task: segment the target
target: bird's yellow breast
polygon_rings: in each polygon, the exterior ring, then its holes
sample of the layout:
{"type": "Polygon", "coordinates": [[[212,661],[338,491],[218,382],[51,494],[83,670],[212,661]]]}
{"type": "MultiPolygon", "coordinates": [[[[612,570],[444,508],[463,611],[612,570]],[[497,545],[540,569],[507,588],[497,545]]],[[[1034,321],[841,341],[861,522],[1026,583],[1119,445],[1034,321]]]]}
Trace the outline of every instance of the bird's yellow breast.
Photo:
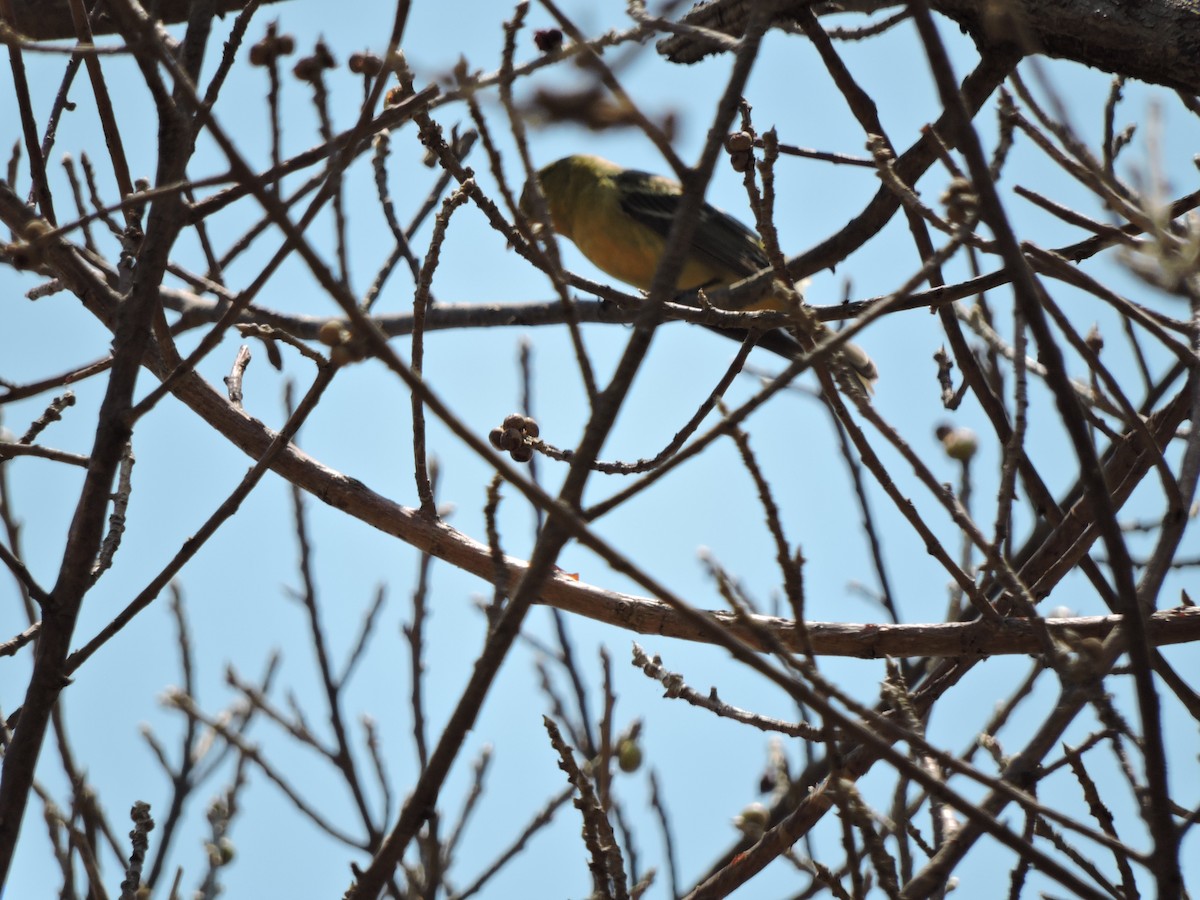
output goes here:
{"type": "MultiPolygon", "coordinates": [[[[575,217],[573,232],[570,236],[579,249],[591,262],[614,278],[644,290],[649,290],[666,244],[658,233],[627,216],[621,208],[615,192],[596,191],[588,199],[592,204],[588,215],[575,217]]],[[[676,281],[675,290],[683,291],[729,283],[718,270],[691,255],[686,261],[676,281]]]]}

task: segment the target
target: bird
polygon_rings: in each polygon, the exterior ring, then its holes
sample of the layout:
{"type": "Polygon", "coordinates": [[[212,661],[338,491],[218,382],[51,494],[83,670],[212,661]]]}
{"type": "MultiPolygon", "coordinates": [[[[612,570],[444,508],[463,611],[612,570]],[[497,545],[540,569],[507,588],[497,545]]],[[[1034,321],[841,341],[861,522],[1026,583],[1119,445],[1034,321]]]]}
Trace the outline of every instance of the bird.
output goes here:
{"type": "MultiPolygon", "coordinates": [[[[596,155],[570,155],[542,168],[536,174],[555,233],[572,241],[586,258],[607,274],[642,291],[649,291],[683,193],[682,185],[670,178],[620,166],[596,155]]],[[[769,267],[770,263],[758,235],[741,221],[708,203],[703,203],[675,289],[680,292],[727,287],[769,267]]],[[[858,346],[849,342],[842,347],[839,356],[869,394],[879,374],[872,359],[858,346]]],[[[772,284],[738,309],[790,311],[785,294],[772,284]]],[[[533,216],[536,189],[531,178],[518,205],[527,216],[533,216]]],[[[825,330],[821,322],[805,328],[811,336],[814,328],[825,330]]]]}

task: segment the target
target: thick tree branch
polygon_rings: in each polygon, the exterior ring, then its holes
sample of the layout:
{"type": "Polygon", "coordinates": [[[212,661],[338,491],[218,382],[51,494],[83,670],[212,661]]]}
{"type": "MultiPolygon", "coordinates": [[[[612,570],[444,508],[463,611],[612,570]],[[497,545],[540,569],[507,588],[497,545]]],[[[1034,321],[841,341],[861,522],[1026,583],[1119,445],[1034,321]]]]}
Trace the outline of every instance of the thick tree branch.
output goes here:
{"type": "MultiPolygon", "coordinates": [[[[1026,53],[1066,59],[1099,69],[1194,94],[1200,91],[1200,7],[1194,0],[1007,0],[1003,4],[987,0],[933,0],[930,7],[958,23],[974,40],[982,54],[1016,46],[1026,53]]],[[[740,34],[752,3],[747,0],[715,0],[693,9],[680,22],[732,36],[740,34]]],[[[662,40],[657,45],[660,52],[673,62],[693,63],[727,46],[697,33],[681,33],[662,40]]],[[[893,2],[853,3],[856,10],[892,8],[901,5],[893,2]]],[[[795,15],[786,3],[778,12],[777,22],[789,22],[795,15]]],[[[795,0],[795,9],[811,7],[807,0],[795,0]]],[[[850,4],[835,4],[839,10],[850,4]]]]}
{"type": "MultiPolygon", "coordinates": [[[[9,23],[20,36],[36,40],[49,40],[73,38],[75,34],[69,0],[10,0],[14,19],[9,23]]],[[[160,0],[154,7],[158,19],[166,24],[175,24],[187,20],[192,0],[160,0]]],[[[115,23],[108,15],[101,13],[93,23],[92,32],[96,35],[114,34],[117,30],[115,23]]],[[[221,15],[244,8],[248,0],[216,0],[216,13],[221,15]]],[[[261,0],[265,3],[275,3],[281,0],[261,0]]]]}

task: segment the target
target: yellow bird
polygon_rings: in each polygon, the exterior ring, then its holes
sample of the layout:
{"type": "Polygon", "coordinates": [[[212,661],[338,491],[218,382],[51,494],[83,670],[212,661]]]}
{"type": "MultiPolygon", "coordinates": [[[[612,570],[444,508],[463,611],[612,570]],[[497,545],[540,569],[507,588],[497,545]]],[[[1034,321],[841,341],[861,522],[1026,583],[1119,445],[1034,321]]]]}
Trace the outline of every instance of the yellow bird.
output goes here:
{"type": "MultiPolygon", "coordinates": [[[[614,278],[643,290],[649,290],[682,194],[682,185],[668,178],[625,168],[593,155],[571,155],[547,166],[536,173],[557,235],[570,239],[593,264],[614,278]]],[[[679,292],[726,287],[770,266],[757,234],[732,216],[704,202],[676,288],[679,292]]],[[[841,356],[869,392],[878,376],[874,363],[862,349],[853,344],[845,344],[841,356]]],[[[787,311],[788,307],[777,290],[766,288],[762,297],[740,307],[744,309],[787,311]]],[[[525,214],[533,214],[533,184],[525,188],[520,204],[525,214]]]]}

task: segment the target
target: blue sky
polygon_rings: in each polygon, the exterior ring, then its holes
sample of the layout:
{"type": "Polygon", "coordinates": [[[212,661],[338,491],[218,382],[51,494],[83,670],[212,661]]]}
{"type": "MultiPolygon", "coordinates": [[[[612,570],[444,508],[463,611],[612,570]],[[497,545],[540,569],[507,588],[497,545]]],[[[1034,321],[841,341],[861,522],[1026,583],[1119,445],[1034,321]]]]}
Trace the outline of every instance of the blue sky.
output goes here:
{"type": "MultiPolygon", "coordinates": [[[[590,687],[600,685],[599,643],[614,659],[618,728],[645,718],[646,765],[656,768],[674,821],[682,880],[687,885],[736,838],[729,820],[757,795],[767,738],[673,701],[628,664],[631,637],[702,692],[715,683],[725,701],[770,715],[795,718],[790,700],[710,647],[640,636],[572,617],[569,626],[590,687]]],[[[328,735],[303,610],[287,593],[299,583],[287,485],[271,475],[180,576],[196,653],[200,704],[214,712],[233,698],[223,679],[227,665],[253,679],[273,649],[283,653],[276,697],[294,691],[315,727],[328,735]]],[[[765,609],[781,592],[773,551],[749,478],[725,442],[596,525],[600,535],[701,608],[723,605],[697,557],[706,547],[765,609]]],[[[851,486],[826,413],[810,396],[780,395],[749,421],[750,440],[780,497],[787,536],[803,548],[809,616],[822,621],[884,621],[883,612],[852,587],[876,588],[851,486]]],[[[401,797],[417,775],[407,712],[410,670],[399,626],[409,618],[418,555],[411,549],[308,498],[317,583],[334,658],[344,659],[379,585],[389,593],[374,645],[347,692],[347,719],[368,713],[379,722],[389,773],[401,797]]],[[[165,596],[90,661],[64,696],[71,739],[119,834],[134,799],[165,809],[166,781],[137,730],[144,722],[171,748],[183,725],[158,699],[181,675],[165,596]]],[[[237,483],[250,463],[184,408],[168,400],[138,425],[131,524],[115,566],[87,598],[76,636],[89,638],[147,582],[237,483]]],[[[474,877],[563,783],[540,723],[546,706],[528,648],[509,658],[443,794],[444,815],[452,819],[470,782],[470,760],[487,744],[496,753],[487,789],[452,872],[460,887],[474,877]]],[[[445,332],[428,338],[425,375],[456,415],[482,435],[518,406],[517,342],[534,342],[536,413],[547,441],[570,447],[586,422],[587,405],[564,328],[445,332]]],[[[408,392],[378,364],[345,368],[298,440],[304,451],[405,505],[415,505],[408,392]]],[[[340,897],[356,857],[318,833],[255,771],[232,833],[239,859],[223,873],[227,896],[340,897]]],[[[661,329],[602,457],[627,460],[657,453],[721,375],[737,347],[700,329],[677,324],[661,329]]],[[[920,310],[891,316],[861,336],[882,372],[875,403],[944,482],[959,478],[932,435],[941,420],[989,431],[971,400],[952,416],[940,408],[931,356],[943,341],[938,319],[920,310]]],[[[772,33],[747,90],[758,128],[778,127],[783,142],[862,156],[864,140],[806,40],[772,33]]],[[[0,376],[19,383],[58,372],[104,353],[109,339],[69,295],[24,300],[37,278],[0,269],[0,376]]],[[[549,300],[553,289],[469,205],[455,215],[432,291],[443,303],[549,300]]],[[[876,102],[894,144],[906,148],[939,110],[914,30],[905,24],[881,38],[838,46],[852,72],[876,102]]],[[[436,737],[469,674],[485,625],[476,605],[488,585],[435,563],[426,680],[430,734],[436,737]]],[[[786,159],[779,164],[778,226],[784,251],[797,253],[839,229],[878,188],[873,172],[786,159]]],[[[498,67],[508,7],[490,2],[415,4],[404,44],[420,85],[446,75],[462,54],[474,70],[498,67]]],[[[646,111],[679,113],[678,153],[695,160],[729,69],[728,59],[674,67],[646,48],[619,76],[646,111]]],[[[27,563],[42,584],[52,584],[82,474],[42,460],[19,459],[7,465],[27,563]]],[[[590,888],[575,812],[567,807],[484,895],[584,896],[590,888]]],[[[255,40],[273,15],[304,52],[320,34],[340,62],[357,49],[382,50],[392,15],[386,4],[353,4],[339,17],[325,4],[297,0],[269,7],[249,32],[255,40]]],[[[903,619],[938,622],[945,615],[947,578],[880,491],[870,493],[903,619]]],[[[823,304],[888,292],[919,265],[906,230],[898,219],[836,273],[821,272],[807,288],[808,300],[823,304]]],[[[944,700],[930,724],[930,737],[958,750],[1030,666],[1019,659],[990,659],[944,700]]],[[[434,421],[428,443],[443,465],[440,499],[453,506],[450,524],[481,541],[489,467],[434,421]]],[[[1173,195],[1193,189],[1198,126],[1171,94],[1129,85],[1120,121],[1143,121],[1156,103],[1173,195]]],[[[651,143],[632,131],[597,134],[562,126],[531,130],[530,145],[538,165],[584,149],[636,168],[666,171],[651,143]]],[[[268,161],[264,73],[238,65],[215,112],[256,165],[268,161]]],[[[331,818],[352,829],[355,813],[328,768],[261,721],[252,735],[331,818]]],[[[364,159],[349,175],[346,194],[361,223],[351,240],[352,285],[363,292],[389,248],[364,159]]],[[[153,112],[131,62],[105,60],[135,177],[154,174],[154,142],[133,140],[153,112]]],[[[1096,141],[1109,78],[1078,66],[1043,64],[1083,136],[1096,141]]],[[[1023,184],[1102,219],[1095,200],[1020,140],[1001,187],[1023,184]]],[[[1044,387],[1033,387],[1030,451],[1056,492],[1068,486],[1075,472],[1044,387]]],[[[285,376],[306,387],[312,370],[285,347],[286,373],[277,373],[254,344],[244,403],[253,416],[277,427],[285,376]]],[[[42,897],[57,889],[40,817],[31,805],[7,897],[42,897]]],[[[404,220],[428,192],[436,173],[417,165],[423,151],[409,125],[393,133],[392,190],[404,220]]],[[[298,263],[288,264],[260,299],[263,307],[330,315],[334,307],[298,263]]],[[[114,194],[83,80],[53,154],[91,152],[107,196],[114,194]]],[[[646,770],[617,781],[642,849],[641,864],[661,867],[653,897],[666,896],[658,834],[647,809],[646,770]]],[[[80,403],[44,435],[47,445],[86,453],[104,380],[74,386],[80,403]]],[[[224,782],[202,788],[171,856],[190,892],[204,865],[202,808],[224,782]]],[[[319,142],[307,89],[288,77],[284,89],[285,156],[319,142]]],[[[1099,321],[1116,371],[1130,375],[1117,320],[1092,297],[1056,295],[1077,322],[1099,321]]],[[[1083,236],[1022,201],[1008,205],[1021,236],[1052,248],[1083,236]]],[[[863,702],[871,702],[884,669],[880,661],[828,660],[820,669],[863,702]]],[[[984,897],[1009,853],[983,841],[959,870],[964,891],[984,897]]],[[[500,515],[507,553],[526,556],[533,540],[531,512],[510,489],[500,515]]],[[[559,563],[588,582],[638,593],[592,554],[572,544],[559,563]]],[[[621,327],[593,326],[584,335],[600,377],[607,378],[628,337],[621,327]]],[[[975,464],[980,523],[990,530],[998,453],[986,439],[975,464]]],[[[721,164],[708,193],[710,201],[750,221],[740,177],[721,164]]],[[[622,3],[571,4],[585,34],[626,27],[622,3]]],[[[1019,747],[1055,696],[1049,677],[1003,737],[1009,749],[1019,747]]],[[[29,56],[30,79],[42,118],[57,87],[61,57],[29,56]]],[[[785,896],[805,881],[779,861],[737,897],[785,896]]],[[[336,127],[349,127],[357,113],[360,84],[340,69],[331,81],[336,127]]],[[[1110,264],[1091,268],[1148,305],[1182,317],[1178,303],[1140,286],[1110,264]]],[[[1048,602],[1092,615],[1104,611],[1078,580],[1069,577],[1048,602]]],[[[0,579],[0,639],[25,627],[12,581],[0,579]]],[[[493,94],[479,98],[504,146],[507,175],[523,179],[493,94]]],[[[398,270],[379,303],[381,313],[410,309],[412,282],[398,270]]],[[[4,426],[19,435],[45,404],[43,397],[1,408],[4,426]]],[[[227,373],[239,341],[230,337],[200,368],[214,385],[227,373]]],[[[894,454],[883,454],[905,493],[930,510],[929,497],[894,454]]],[[[214,239],[225,246],[254,219],[246,206],[222,218],[214,239]]],[[[954,28],[943,28],[960,75],[975,62],[974,52],[954,28]]],[[[1169,740],[1195,746],[1195,730],[1167,700],[1169,740]]],[[[271,236],[228,274],[248,279],[277,242],[271,236]]],[[[38,777],[61,797],[63,776],[48,743],[38,777]]],[[[560,65],[523,86],[582,84],[580,74],[560,65]]],[[[873,773],[861,787],[879,809],[889,803],[889,785],[873,773]]],[[[19,135],[11,91],[2,90],[0,108],[10,144],[19,135]]],[[[823,825],[814,836],[816,849],[839,859],[837,830],[823,825]]],[[[28,658],[4,659],[3,684],[24,684],[28,658]]],[[[196,178],[224,168],[209,144],[189,172],[196,178]]],[[[959,546],[952,522],[935,511],[928,518],[947,547],[959,546]]],[[[331,259],[331,220],[323,215],[309,234],[331,259]]],[[[1011,334],[1010,294],[990,294],[1005,334],[1011,334]]],[[[1145,165],[1144,128],[1128,152],[1127,171],[1145,165]]],[[[588,277],[605,280],[567,245],[565,263],[588,277]]],[[[465,108],[452,104],[435,113],[445,127],[465,120],[465,108]]],[[[600,498],[624,485],[597,475],[587,497],[600,498]]],[[[535,609],[529,631],[548,640],[549,614],[535,609]]],[[[180,262],[200,269],[194,239],[180,242],[180,262]]],[[[945,177],[935,172],[920,190],[934,205],[945,177]]],[[[543,463],[540,471],[552,493],[566,468],[543,463]]],[[[758,385],[746,377],[729,392],[732,401],[749,396],[758,385]]],[[[1156,508],[1151,483],[1129,513],[1156,508]]],[[[494,187],[480,152],[471,159],[488,191],[494,187]]],[[[547,14],[534,7],[528,28],[548,26],[547,14]]],[[[518,58],[536,55],[527,29],[518,58]]],[[[1192,532],[1181,550],[1194,557],[1200,545],[1192,532]]],[[[1189,677],[1185,652],[1166,652],[1189,677]]],[[[414,241],[419,253],[430,238],[427,224],[414,241]]],[[[1084,716],[1069,741],[1095,726],[1084,716]]],[[[1071,782],[1046,785],[1070,798],[1071,782]]],[[[989,144],[992,118],[977,120],[989,144]]],[[[20,693],[4,691],[7,714],[20,693]]],[[[107,866],[110,892],[121,877],[107,866]]]]}

